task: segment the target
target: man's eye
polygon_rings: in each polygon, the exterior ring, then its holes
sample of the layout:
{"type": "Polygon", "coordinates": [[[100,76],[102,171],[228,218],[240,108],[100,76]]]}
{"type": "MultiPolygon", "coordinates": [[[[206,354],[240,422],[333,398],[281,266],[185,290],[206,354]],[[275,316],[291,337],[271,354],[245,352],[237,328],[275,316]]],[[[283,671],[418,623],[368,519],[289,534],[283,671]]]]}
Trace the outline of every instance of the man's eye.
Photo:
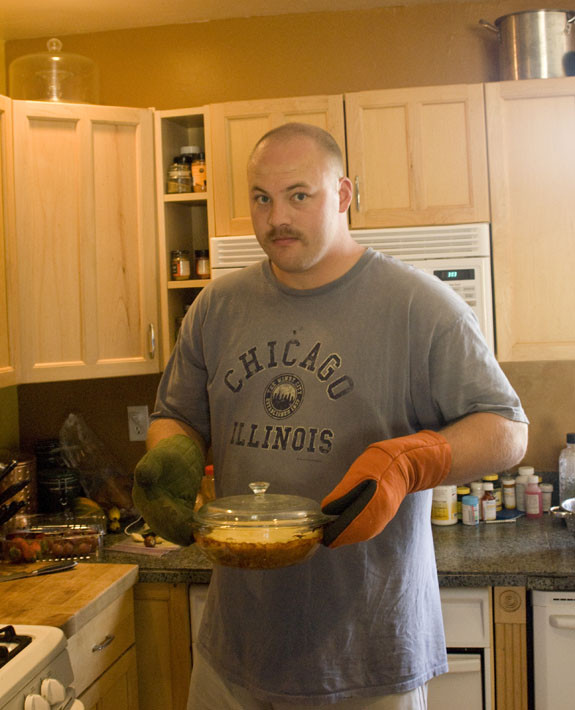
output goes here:
{"type": "Polygon", "coordinates": [[[264,205],[268,204],[269,202],[269,198],[267,195],[263,195],[259,194],[261,195],[255,195],[254,200],[257,204],[264,205]]]}
{"type": "Polygon", "coordinates": [[[292,199],[297,202],[302,202],[306,200],[308,196],[307,194],[302,192],[299,192],[294,194],[292,199]]]}

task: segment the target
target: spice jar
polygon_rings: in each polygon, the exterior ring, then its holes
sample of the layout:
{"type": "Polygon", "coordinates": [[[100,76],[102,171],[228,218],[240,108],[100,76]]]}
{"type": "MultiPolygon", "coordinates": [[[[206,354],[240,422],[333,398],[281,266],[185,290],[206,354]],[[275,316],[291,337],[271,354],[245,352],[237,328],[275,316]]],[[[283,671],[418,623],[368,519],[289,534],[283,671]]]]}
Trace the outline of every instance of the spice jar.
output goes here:
{"type": "Polygon", "coordinates": [[[190,279],[191,269],[190,262],[189,251],[185,250],[175,250],[171,252],[171,277],[175,280],[186,280],[190,279]]]}
{"type": "Polygon", "coordinates": [[[195,272],[197,277],[201,279],[206,279],[210,277],[209,250],[195,250],[195,272]]]}
{"type": "Polygon", "coordinates": [[[177,156],[173,158],[173,163],[169,166],[166,190],[168,194],[186,193],[192,191],[192,176],[189,163],[181,156],[177,156]]]}
{"type": "Polygon", "coordinates": [[[203,152],[193,156],[193,161],[191,166],[191,170],[193,189],[194,192],[203,192],[207,191],[207,179],[205,159],[205,155],[203,152]]]}

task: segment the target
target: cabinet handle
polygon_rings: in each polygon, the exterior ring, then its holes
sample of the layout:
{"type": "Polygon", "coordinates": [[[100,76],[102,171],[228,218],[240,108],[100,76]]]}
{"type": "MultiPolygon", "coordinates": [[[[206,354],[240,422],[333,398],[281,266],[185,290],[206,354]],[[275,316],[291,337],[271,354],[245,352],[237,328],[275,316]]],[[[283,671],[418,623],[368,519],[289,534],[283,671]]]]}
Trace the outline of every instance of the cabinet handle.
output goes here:
{"type": "Polygon", "coordinates": [[[105,639],[100,643],[93,646],[92,648],[92,652],[98,652],[103,650],[107,647],[114,641],[115,637],[114,635],[106,635],[105,639]]]}
{"type": "Polygon", "coordinates": [[[155,331],[153,323],[150,323],[148,328],[149,344],[149,356],[151,360],[155,357],[156,347],[155,331]]]}
{"type": "Polygon", "coordinates": [[[355,199],[356,211],[360,212],[360,201],[361,203],[360,194],[360,187],[359,176],[355,175],[355,199]]]}

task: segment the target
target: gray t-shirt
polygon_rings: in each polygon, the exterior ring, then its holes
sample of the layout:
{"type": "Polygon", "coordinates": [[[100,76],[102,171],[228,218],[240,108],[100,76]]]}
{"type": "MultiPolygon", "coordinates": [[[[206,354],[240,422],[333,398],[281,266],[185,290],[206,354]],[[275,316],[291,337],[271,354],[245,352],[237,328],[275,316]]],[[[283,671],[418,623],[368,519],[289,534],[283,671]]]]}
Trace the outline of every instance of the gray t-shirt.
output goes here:
{"type": "MultiPolygon", "coordinates": [[[[217,280],[201,292],[184,320],[176,347],[161,381],[154,417],[177,417],[197,429],[213,447],[217,496],[247,494],[250,481],[270,480],[269,492],[300,495],[320,501],[339,482],[352,462],[370,443],[427,429],[437,430],[468,413],[493,412],[514,420],[527,421],[518,398],[485,343],[472,310],[447,285],[403,263],[369,249],[349,272],[334,282],[313,290],[293,290],[276,282],[267,260],[217,280]]],[[[350,696],[370,696],[408,691],[447,671],[442,619],[430,521],[431,490],[407,495],[391,523],[374,540],[333,550],[322,548],[304,564],[268,572],[215,567],[198,648],[222,674],[265,700],[307,704],[330,703],[350,696]]]]}

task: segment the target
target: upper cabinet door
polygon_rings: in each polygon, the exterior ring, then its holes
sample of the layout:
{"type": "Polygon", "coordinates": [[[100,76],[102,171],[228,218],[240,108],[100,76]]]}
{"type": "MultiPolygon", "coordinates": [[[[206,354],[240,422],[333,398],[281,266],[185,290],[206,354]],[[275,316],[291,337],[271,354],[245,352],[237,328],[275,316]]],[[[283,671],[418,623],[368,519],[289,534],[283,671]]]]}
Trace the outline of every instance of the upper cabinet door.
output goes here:
{"type": "Polygon", "coordinates": [[[575,140],[575,78],[511,81],[486,85],[486,96],[490,175],[497,348],[498,359],[503,361],[558,360],[575,360],[575,289],[573,285],[573,268],[575,264],[575,140]]]}
{"type": "Polygon", "coordinates": [[[345,140],[342,95],[336,95],[224,103],[210,106],[212,138],[213,173],[215,201],[215,234],[220,236],[252,234],[253,230],[250,215],[246,175],[247,161],[255,144],[268,130],[287,122],[303,122],[316,125],[329,131],[338,142],[345,156],[345,140]]]}
{"type": "Polygon", "coordinates": [[[15,216],[19,274],[22,382],[32,382],[148,373],[159,371],[159,358],[154,351],[157,326],[157,304],[153,162],[153,116],[150,110],[67,104],[14,101],[15,216]]]}
{"type": "Polygon", "coordinates": [[[349,176],[354,181],[356,193],[351,209],[351,225],[355,228],[425,225],[489,221],[488,185],[483,86],[479,85],[458,85],[359,92],[345,95],[349,176]]]}
{"type": "Polygon", "coordinates": [[[13,224],[13,188],[12,159],[11,100],[0,95],[0,388],[16,384],[17,373],[16,342],[16,289],[13,240],[14,235],[13,224]]]}

